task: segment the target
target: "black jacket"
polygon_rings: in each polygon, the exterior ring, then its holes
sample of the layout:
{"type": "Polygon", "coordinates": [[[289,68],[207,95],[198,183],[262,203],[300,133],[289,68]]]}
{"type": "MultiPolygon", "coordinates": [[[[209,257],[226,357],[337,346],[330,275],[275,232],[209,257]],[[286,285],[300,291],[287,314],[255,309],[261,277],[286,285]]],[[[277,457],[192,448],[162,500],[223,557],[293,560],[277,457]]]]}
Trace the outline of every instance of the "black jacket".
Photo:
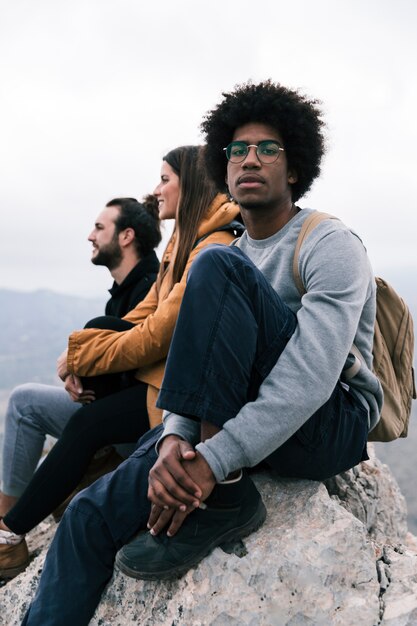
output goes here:
{"type": "Polygon", "coordinates": [[[109,292],[112,295],[105,308],[105,314],[119,317],[123,317],[141,301],[144,299],[156,279],[159,268],[159,262],[155,252],[153,251],[141,260],[131,271],[125,279],[119,286],[115,282],[109,292]]]}

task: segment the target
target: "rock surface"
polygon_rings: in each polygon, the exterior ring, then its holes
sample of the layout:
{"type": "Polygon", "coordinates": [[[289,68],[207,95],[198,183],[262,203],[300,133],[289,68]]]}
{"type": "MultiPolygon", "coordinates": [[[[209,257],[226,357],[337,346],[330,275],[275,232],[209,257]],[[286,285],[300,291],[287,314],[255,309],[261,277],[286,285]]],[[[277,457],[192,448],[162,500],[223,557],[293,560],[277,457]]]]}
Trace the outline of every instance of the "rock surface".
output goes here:
{"type": "MultiPolygon", "coordinates": [[[[327,487],[317,482],[280,479],[265,472],[255,477],[268,510],[267,521],[259,531],[246,539],[244,549],[236,550],[238,554],[227,554],[218,548],[197,567],[181,579],[167,583],[144,582],[130,579],[116,571],[91,622],[91,626],[127,626],[135,624],[150,626],[305,626],[358,626],[409,626],[417,624],[417,547],[414,538],[407,535],[405,503],[388,468],[374,458],[356,468],[327,482],[327,487]]],[[[35,589],[44,558],[42,552],[24,573],[0,589],[0,624],[18,626],[35,589]]],[[[54,528],[44,523],[42,540],[39,530],[29,537],[29,545],[48,540],[54,528]]]]}
{"type": "Polygon", "coordinates": [[[407,513],[406,502],[387,466],[380,463],[376,457],[372,444],[368,444],[368,452],[370,456],[370,461],[364,463],[325,482],[330,495],[364,524],[371,539],[379,543],[387,543],[394,544],[405,540],[407,533],[407,513]]]}

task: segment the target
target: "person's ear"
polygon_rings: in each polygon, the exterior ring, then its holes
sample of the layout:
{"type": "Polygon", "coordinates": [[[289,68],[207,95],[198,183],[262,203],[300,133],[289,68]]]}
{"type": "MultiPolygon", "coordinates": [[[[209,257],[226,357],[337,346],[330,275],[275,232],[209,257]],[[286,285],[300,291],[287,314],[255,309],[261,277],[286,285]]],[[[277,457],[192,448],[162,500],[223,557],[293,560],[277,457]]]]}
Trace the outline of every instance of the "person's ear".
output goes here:
{"type": "Polygon", "coordinates": [[[119,242],[121,246],[126,246],[130,244],[135,238],[135,232],[133,228],[128,227],[119,233],[119,242]]]}
{"type": "Polygon", "coordinates": [[[298,177],[296,172],[292,170],[289,170],[287,179],[289,184],[293,184],[297,182],[298,181],[298,177]]]}

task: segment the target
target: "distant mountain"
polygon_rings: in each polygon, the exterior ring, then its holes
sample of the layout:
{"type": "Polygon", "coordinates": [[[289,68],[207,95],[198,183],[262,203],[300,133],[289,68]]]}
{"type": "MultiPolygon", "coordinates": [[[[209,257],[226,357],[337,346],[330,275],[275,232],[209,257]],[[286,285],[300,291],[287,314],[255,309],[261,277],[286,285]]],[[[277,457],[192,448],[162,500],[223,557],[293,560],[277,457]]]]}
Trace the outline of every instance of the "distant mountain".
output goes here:
{"type": "Polygon", "coordinates": [[[49,383],[55,380],[55,369],[56,359],[66,347],[68,335],[72,331],[83,327],[86,321],[104,313],[105,293],[103,299],[91,299],[59,294],[49,291],[22,292],[0,289],[0,390],[9,389],[23,382],[32,381],[49,383]]]}
{"type": "Polygon", "coordinates": [[[417,401],[415,401],[413,407],[408,434],[407,438],[403,438],[387,443],[375,443],[375,451],[377,456],[381,461],[389,466],[399,485],[401,490],[407,501],[409,530],[417,536],[417,496],[415,487],[417,471],[417,457],[416,453],[417,445],[417,401]]]}

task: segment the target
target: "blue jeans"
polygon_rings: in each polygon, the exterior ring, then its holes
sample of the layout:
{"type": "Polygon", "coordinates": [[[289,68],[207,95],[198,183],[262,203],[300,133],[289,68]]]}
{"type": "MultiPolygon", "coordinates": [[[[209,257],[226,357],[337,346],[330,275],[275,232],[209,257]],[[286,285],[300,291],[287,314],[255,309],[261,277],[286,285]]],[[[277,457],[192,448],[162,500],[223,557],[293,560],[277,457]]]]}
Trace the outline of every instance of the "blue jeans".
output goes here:
{"type": "MultiPolygon", "coordinates": [[[[279,357],[296,326],[296,316],[283,302],[248,258],[237,248],[214,246],[202,252],[192,267],[168,357],[166,371],[158,404],[167,409],[220,425],[235,415],[243,404],[255,398],[260,385],[279,357]]],[[[147,498],[148,474],[156,459],[154,445],[161,433],[161,426],[142,437],[134,454],[111,474],[100,479],[73,500],[61,522],[49,551],[37,594],[25,618],[24,625],[60,626],[87,625],[111,576],[116,552],[141,529],[145,528],[150,508],[147,498]]],[[[338,385],[329,400],[297,433],[265,461],[284,475],[316,478],[337,473],[354,465],[366,457],[367,412],[357,399],[338,385]]]]}
{"type": "Polygon", "coordinates": [[[62,388],[55,386],[32,383],[28,383],[19,386],[14,389],[10,397],[5,418],[5,429],[2,460],[3,468],[1,489],[5,494],[19,498],[23,493],[32,478],[41,457],[47,434],[59,438],[71,416],[78,410],[79,405],[72,401],[68,393],[62,388]]]}
{"type": "Polygon", "coordinates": [[[158,426],[147,433],[141,438],[134,453],[112,473],[105,475],[75,497],[66,510],[49,549],[36,595],[25,616],[22,625],[39,626],[87,626],[92,617],[105,587],[112,575],[115,556],[118,550],[129,541],[140,529],[145,529],[150,511],[150,504],[147,498],[148,474],[156,459],[155,445],[162,432],[162,426],[158,426]]]}

